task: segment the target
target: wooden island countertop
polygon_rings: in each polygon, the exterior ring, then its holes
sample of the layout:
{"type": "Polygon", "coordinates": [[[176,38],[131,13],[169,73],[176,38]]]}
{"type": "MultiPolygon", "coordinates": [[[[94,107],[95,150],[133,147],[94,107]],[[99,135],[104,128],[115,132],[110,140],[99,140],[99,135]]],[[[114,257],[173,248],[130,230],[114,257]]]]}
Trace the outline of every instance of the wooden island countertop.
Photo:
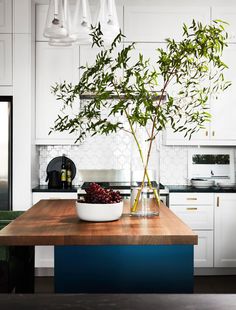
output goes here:
{"type": "MultiPolygon", "coordinates": [[[[41,200],[22,215],[0,231],[0,245],[98,245],[192,245],[197,244],[197,235],[185,224],[168,208],[163,203],[160,207],[160,217],[148,218],[131,217],[128,212],[123,214],[120,220],[112,222],[105,222],[95,223],[78,220],[75,207],[75,200],[41,200]]],[[[124,210],[128,209],[129,203],[128,199],[124,203],[124,210]]]]}

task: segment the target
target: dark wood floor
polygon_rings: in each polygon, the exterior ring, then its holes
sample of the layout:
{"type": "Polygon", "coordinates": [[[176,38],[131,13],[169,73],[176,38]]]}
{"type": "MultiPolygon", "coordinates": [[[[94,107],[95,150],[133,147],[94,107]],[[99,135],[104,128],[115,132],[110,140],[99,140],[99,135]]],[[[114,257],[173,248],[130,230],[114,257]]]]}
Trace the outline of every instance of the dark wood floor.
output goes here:
{"type": "MultiPolygon", "coordinates": [[[[236,276],[196,276],[195,278],[194,289],[194,293],[203,294],[235,294],[236,292],[236,276]]],[[[41,294],[42,293],[54,293],[53,277],[36,277],[35,282],[35,293],[41,294]]]]}
{"type": "Polygon", "coordinates": [[[236,292],[236,277],[235,275],[233,276],[196,276],[195,278],[194,289],[194,293],[201,293],[226,294],[235,294],[236,292]]]}

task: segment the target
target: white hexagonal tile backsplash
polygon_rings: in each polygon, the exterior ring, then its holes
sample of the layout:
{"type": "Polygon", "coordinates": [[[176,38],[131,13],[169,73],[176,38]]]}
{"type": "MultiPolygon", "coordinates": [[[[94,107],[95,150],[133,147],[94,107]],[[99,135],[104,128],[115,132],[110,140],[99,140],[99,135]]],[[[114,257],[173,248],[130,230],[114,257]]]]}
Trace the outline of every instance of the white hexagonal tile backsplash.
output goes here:
{"type": "MultiPolygon", "coordinates": [[[[107,169],[130,169],[131,139],[130,135],[123,131],[107,136],[96,136],[89,138],[80,145],[62,145],[38,146],[39,150],[39,158],[40,170],[39,174],[40,180],[40,184],[46,184],[46,168],[51,159],[57,156],[65,155],[74,161],[77,169],[92,169],[96,170],[107,169]]],[[[187,184],[187,166],[188,150],[197,147],[189,146],[164,146],[162,145],[160,149],[160,181],[166,185],[171,184],[178,185],[187,184]]],[[[79,183],[78,174],[73,181],[75,185],[79,183]]]]}

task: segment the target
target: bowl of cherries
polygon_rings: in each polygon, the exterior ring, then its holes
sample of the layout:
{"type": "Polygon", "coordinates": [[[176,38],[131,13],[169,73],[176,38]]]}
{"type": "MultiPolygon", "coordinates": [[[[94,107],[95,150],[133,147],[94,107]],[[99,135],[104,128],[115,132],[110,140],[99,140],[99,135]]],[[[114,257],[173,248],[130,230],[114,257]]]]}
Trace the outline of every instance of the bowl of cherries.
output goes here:
{"type": "Polygon", "coordinates": [[[86,194],[78,199],[76,202],[76,207],[78,218],[85,221],[99,222],[112,221],[118,220],[121,216],[123,211],[123,203],[122,198],[119,191],[114,191],[110,189],[105,189],[99,185],[95,183],[91,183],[86,190],[86,194]]]}

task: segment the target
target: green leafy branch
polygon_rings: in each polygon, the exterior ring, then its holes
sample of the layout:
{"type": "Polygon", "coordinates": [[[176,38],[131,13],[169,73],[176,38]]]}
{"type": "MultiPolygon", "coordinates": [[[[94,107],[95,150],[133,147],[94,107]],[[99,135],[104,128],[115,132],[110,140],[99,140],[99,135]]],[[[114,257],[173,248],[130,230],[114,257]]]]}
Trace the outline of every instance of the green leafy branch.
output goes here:
{"type": "Polygon", "coordinates": [[[59,131],[67,130],[71,133],[75,132],[79,135],[76,141],[81,141],[89,135],[103,134],[107,135],[122,129],[131,133],[137,145],[144,169],[142,188],[146,177],[151,188],[151,184],[147,171],[153,143],[159,132],[170,126],[175,132],[183,132],[185,136],[191,138],[192,134],[204,127],[205,122],[210,120],[207,102],[211,96],[217,96],[219,92],[224,91],[230,86],[230,82],[225,81],[223,72],[228,67],[222,60],[222,53],[227,44],[227,34],[224,28],[225,23],[221,21],[214,21],[212,25],[204,25],[194,20],[189,27],[184,24],[182,40],[178,42],[172,39],[166,39],[166,48],[158,48],[154,53],[156,57],[155,66],[151,66],[149,59],[145,59],[143,55],[139,54],[138,60],[134,63],[135,42],[119,49],[124,35],[120,32],[109,47],[104,46],[103,36],[100,26],[92,28],[93,46],[97,46],[100,50],[96,56],[94,64],[80,67],[83,73],[78,84],[74,85],[67,83],[57,83],[52,87],[52,91],[63,104],[62,112],[56,120],[52,130],[59,131]],[[148,140],[149,144],[148,152],[145,158],[136,134],[136,129],[140,127],[150,131],[148,140]],[[73,110],[73,106],[80,106],[79,112],[71,116],[66,113],[68,107],[73,110]],[[87,94],[92,94],[91,100],[81,101],[80,97],[87,94]]]}

